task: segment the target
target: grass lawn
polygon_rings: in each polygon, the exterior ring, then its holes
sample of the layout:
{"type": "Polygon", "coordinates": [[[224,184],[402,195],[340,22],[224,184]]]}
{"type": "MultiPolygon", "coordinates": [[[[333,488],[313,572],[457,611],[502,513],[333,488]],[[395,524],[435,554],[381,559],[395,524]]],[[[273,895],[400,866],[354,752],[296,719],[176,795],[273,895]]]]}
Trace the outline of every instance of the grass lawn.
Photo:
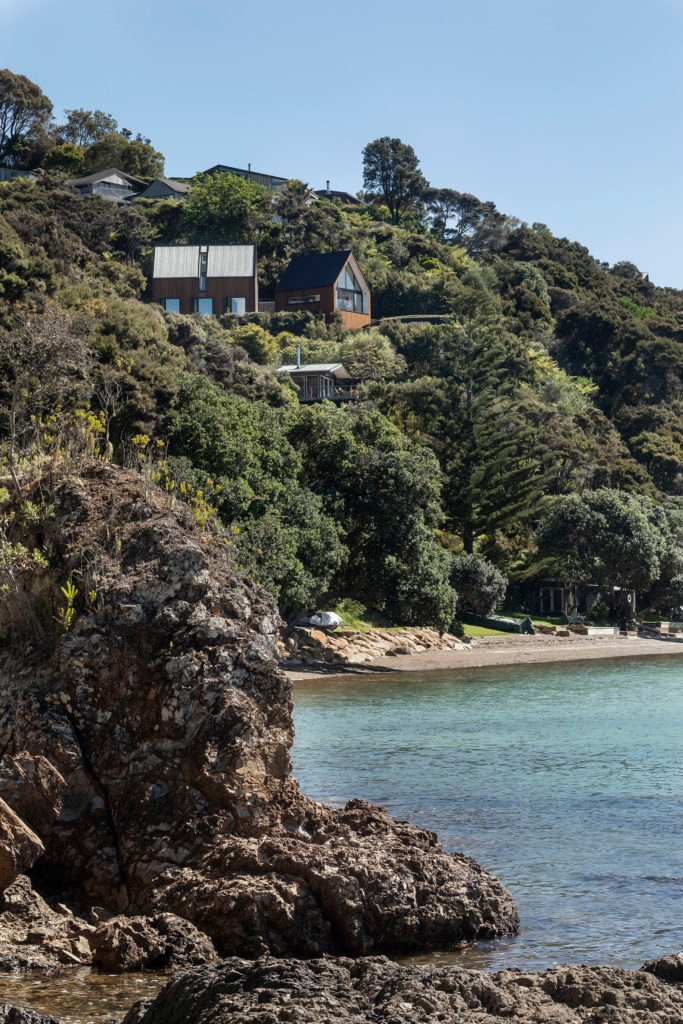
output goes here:
{"type": "Polygon", "coordinates": [[[465,637],[502,636],[514,636],[519,634],[510,634],[502,631],[480,626],[467,624],[463,624],[464,634],[465,637]]]}

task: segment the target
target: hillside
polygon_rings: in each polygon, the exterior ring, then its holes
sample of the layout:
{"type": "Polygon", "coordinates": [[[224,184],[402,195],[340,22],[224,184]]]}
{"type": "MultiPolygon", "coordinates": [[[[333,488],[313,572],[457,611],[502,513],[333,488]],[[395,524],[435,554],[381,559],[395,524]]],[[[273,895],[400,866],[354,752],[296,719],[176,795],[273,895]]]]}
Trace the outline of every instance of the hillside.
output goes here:
{"type": "Polygon", "coordinates": [[[367,146],[365,206],[312,198],[302,182],[289,182],[278,195],[230,174],[195,180],[188,202],[143,201],[127,207],[70,192],[53,153],[34,156],[34,176],[0,184],[0,356],[3,394],[2,451],[7,498],[18,499],[35,463],[80,447],[138,469],[193,505],[205,522],[215,515],[231,532],[239,566],[277,597],[285,618],[345,599],[375,610],[384,622],[453,625],[464,564],[475,568],[484,602],[495,603],[498,584],[486,589],[494,566],[514,582],[509,599],[531,609],[541,575],[601,584],[608,604],[613,586],[634,587],[646,603],[665,608],[683,601],[683,427],[683,292],[659,288],[632,264],[602,265],[580,244],[557,238],[543,225],[523,225],[475,197],[416,181],[401,201],[372,186],[367,146]],[[195,241],[258,242],[261,295],[268,296],[293,254],[352,249],[372,292],[373,327],[355,332],[306,312],[213,317],[171,315],[147,301],[152,246],[195,241]],[[294,360],[297,342],[304,362],[339,361],[361,382],[355,403],[299,406],[294,388],[275,374],[274,366],[294,360]],[[473,562],[453,555],[483,555],[473,562]]]}

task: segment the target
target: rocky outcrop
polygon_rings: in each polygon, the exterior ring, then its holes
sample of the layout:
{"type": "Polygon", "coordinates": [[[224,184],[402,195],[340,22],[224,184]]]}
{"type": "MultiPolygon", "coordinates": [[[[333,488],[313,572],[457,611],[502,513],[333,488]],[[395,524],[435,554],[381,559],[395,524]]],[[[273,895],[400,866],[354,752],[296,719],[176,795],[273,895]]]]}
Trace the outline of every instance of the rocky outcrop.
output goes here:
{"type": "Polygon", "coordinates": [[[0,1024],[62,1024],[59,1020],[51,1016],[38,1013],[26,1008],[14,1006],[9,1004],[0,1004],[0,1024]]]}
{"type": "Polygon", "coordinates": [[[0,797],[0,891],[4,890],[15,880],[18,875],[26,871],[44,853],[44,847],[39,838],[0,797]]]}
{"type": "Polygon", "coordinates": [[[174,967],[208,964],[216,961],[218,957],[211,941],[188,922],[171,914],[159,914],[150,918],[117,916],[99,926],[90,939],[94,965],[110,972],[151,970],[161,970],[174,967]]]}
{"type": "Polygon", "coordinates": [[[0,970],[55,969],[64,966],[87,964],[91,962],[90,937],[96,929],[63,904],[59,904],[53,909],[33,888],[27,876],[19,876],[0,896],[0,970]]]}
{"type": "Polygon", "coordinates": [[[423,627],[417,627],[394,630],[372,629],[365,632],[339,629],[329,633],[315,628],[298,627],[279,648],[280,659],[285,667],[324,664],[342,666],[368,664],[383,656],[391,656],[417,654],[427,651],[452,650],[463,646],[462,641],[454,635],[423,627]]]}
{"type": "Polygon", "coordinates": [[[184,972],[171,980],[154,1001],[138,1004],[124,1019],[123,1024],[275,1024],[292,1020],[300,1024],[474,1024],[514,1021],[523,1024],[671,1024],[683,1019],[683,991],[642,972],[608,967],[562,967],[535,974],[512,970],[492,974],[448,968],[403,967],[381,956],[358,960],[279,961],[268,958],[253,962],[232,958],[215,967],[184,972]]]}
{"type": "Polygon", "coordinates": [[[35,598],[59,608],[60,588],[69,579],[78,587],[73,627],[47,644],[36,639],[33,661],[6,658],[0,669],[0,795],[17,800],[34,823],[46,851],[34,876],[71,885],[81,903],[128,915],[177,914],[210,936],[221,955],[315,955],[338,952],[409,951],[515,932],[518,914],[509,895],[494,878],[468,858],[444,853],[432,832],[391,821],[382,811],[355,800],[340,812],[305,799],[289,772],[293,729],[290,684],[275,662],[280,620],[271,597],[236,572],[228,545],[205,533],[188,510],[143,484],[138,475],[97,463],[80,478],[60,485],[53,496],[55,519],[47,529],[54,569],[51,594],[35,598]],[[41,798],[58,814],[37,812],[41,798]]]}
{"type": "Polygon", "coordinates": [[[667,982],[674,984],[683,984],[683,951],[675,954],[648,961],[643,966],[641,969],[667,982]]]}

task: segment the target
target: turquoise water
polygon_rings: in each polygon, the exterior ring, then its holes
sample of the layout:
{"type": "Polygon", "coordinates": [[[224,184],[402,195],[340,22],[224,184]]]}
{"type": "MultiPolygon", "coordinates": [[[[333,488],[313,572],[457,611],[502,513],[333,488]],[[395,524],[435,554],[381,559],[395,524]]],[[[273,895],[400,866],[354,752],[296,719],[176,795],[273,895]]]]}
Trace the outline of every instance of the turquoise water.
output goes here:
{"type": "Polygon", "coordinates": [[[514,895],[520,909],[521,936],[425,959],[495,969],[512,965],[534,970],[556,963],[608,963],[637,968],[646,958],[683,949],[683,657],[472,669],[467,672],[336,679],[306,682],[295,686],[294,774],[307,795],[338,805],[355,796],[383,805],[392,815],[436,830],[446,849],[465,852],[495,873],[514,895]]]}

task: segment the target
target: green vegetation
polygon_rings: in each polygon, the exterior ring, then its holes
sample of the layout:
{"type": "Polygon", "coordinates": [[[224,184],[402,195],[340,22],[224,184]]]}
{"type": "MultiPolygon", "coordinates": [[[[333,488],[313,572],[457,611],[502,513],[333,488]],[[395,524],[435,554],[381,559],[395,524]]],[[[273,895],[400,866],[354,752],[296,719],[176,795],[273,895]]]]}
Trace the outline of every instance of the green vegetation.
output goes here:
{"type": "MultiPolygon", "coordinates": [[[[291,181],[276,195],[239,177],[223,174],[196,177],[187,202],[148,201],[124,208],[94,197],[85,201],[64,188],[65,177],[113,165],[145,179],[161,172],[164,160],[148,139],[119,128],[114,116],[99,110],[73,109],[56,125],[48,98],[28,78],[0,71],[0,155],[4,162],[35,173],[0,186],[0,474],[16,511],[37,468],[68,452],[114,458],[150,471],[174,495],[185,496],[205,523],[215,514],[229,532],[238,564],[276,595],[287,619],[323,606],[345,608],[358,623],[454,625],[457,609],[492,610],[510,580],[507,603],[533,609],[531,580],[543,576],[599,585],[618,616],[611,587],[635,587],[654,610],[683,602],[683,291],[657,288],[632,264],[602,265],[581,244],[554,237],[544,224],[525,225],[497,210],[493,202],[426,182],[412,147],[388,136],[369,143],[363,153],[364,207],[316,199],[303,181],[291,181]],[[347,331],[308,312],[219,317],[175,316],[143,301],[154,244],[258,241],[260,290],[267,297],[293,254],[352,248],[371,288],[375,324],[365,331],[347,331]],[[277,363],[293,361],[297,342],[304,361],[341,361],[361,382],[355,404],[299,406],[293,386],[273,372],[277,363]]],[[[32,561],[9,529],[3,542],[10,573],[32,561]]]]}

